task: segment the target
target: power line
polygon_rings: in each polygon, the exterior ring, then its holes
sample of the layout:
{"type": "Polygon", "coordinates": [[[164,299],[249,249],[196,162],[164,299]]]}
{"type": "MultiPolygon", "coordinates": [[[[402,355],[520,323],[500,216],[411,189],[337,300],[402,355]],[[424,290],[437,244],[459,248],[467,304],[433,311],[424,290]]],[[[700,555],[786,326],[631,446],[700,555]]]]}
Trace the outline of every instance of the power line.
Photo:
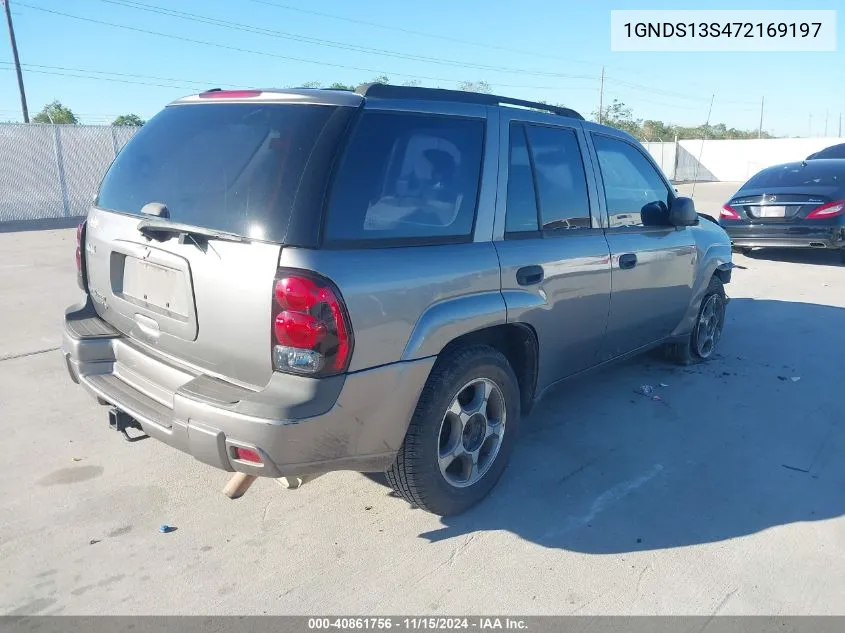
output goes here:
{"type": "Polygon", "coordinates": [[[254,26],[149,4],[132,0],[99,0],[105,3],[149,12],[155,14],[208,24],[224,28],[327,47],[401,59],[495,72],[595,81],[595,76],[552,72],[534,71],[529,69],[488,65],[443,58],[404,53],[398,51],[367,47],[338,41],[306,36],[254,26]]]}
{"type": "MultiPolygon", "coordinates": [[[[27,72],[32,73],[56,76],[62,76],[80,79],[90,79],[129,84],[151,86],[174,89],[181,89],[191,91],[196,91],[197,87],[192,87],[176,85],[168,85],[146,82],[114,78],[102,77],[64,72],[60,72],[44,70],[37,70],[29,68],[25,65],[23,65],[27,72]]],[[[13,70],[12,68],[4,67],[0,67],[0,70],[13,70]]],[[[0,62],[0,64],[6,64],[6,62],[0,62]]]]}
{"type": "Polygon", "coordinates": [[[360,19],[341,16],[264,0],[248,0],[254,3],[291,11],[363,25],[415,35],[478,47],[505,52],[515,53],[585,65],[596,66],[601,65],[594,62],[566,58],[555,55],[477,42],[470,40],[415,30],[397,26],[386,25],[360,19]]]}
{"type": "MultiPolygon", "coordinates": [[[[652,94],[689,100],[700,102],[702,101],[701,97],[693,96],[688,94],[669,91],[663,89],[650,87],[646,85],[605,76],[605,81],[630,88],[636,90],[646,91],[652,94]]],[[[753,105],[756,111],[756,102],[744,101],[734,101],[724,100],[723,103],[730,104],[753,105]]]]}
{"type": "MultiPolygon", "coordinates": [[[[22,66],[28,69],[45,69],[97,74],[134,78],[149,79],[187,84],[196,84],[204,89],[210,86],[218,87],[221,86],[232,86],[235,85],[227,82],[195,80],[180,78],[162,77],[131,73],[124,73],[98,70],[87,68],[73,68],[61,66],[55,66],[27,63],[22,66]]],[[[8,64],[11,62],[4,62],[0,61],[0,64],[8,64]]]]}
{"type": "MultiPolygon", "coordinates": [[[[328,47],[398,58],[487,71],[560,78],[595,81],[595,76],[532,71],[527,69],[486,65],[441,58],[402,53],[397,51],[365,47],[348,43],[305,36],[243,24],[193,13],[171,9],[134,0],[99,0],[105,3],[149,12],[161,15],[200,22],[226,28],[328,47]]],[[[643,90],[656,94],[701,102],[703,98],[654,88],[633,82],[611,79],[611,81],[636,89],[643,90]]],[[[732,101],[724,102],[748,105],[752,102],[732,101]]],[[[261,0],[261,4],[277,5],[261,0]]]]}
{"type": "MultiPolygon", "coordinates": [[[[419,75],[340,64],[284,55],[280,54],[228,45],[145,29],[71,14],[21,2],[17,2],[19,5],[38,11],[82,21],[166,38],[172,40],[179,40],[226,50],[260,55],[284,60],[323,66],[327,66],[381,75],[391,75],[429,81],[447,82],[454,83],[458,79],[419,75]]],[[[589,87],[569,87],[520,85],[495,82],[496,86],[503,87],[548,90],[593,90],[589,87]]]]}

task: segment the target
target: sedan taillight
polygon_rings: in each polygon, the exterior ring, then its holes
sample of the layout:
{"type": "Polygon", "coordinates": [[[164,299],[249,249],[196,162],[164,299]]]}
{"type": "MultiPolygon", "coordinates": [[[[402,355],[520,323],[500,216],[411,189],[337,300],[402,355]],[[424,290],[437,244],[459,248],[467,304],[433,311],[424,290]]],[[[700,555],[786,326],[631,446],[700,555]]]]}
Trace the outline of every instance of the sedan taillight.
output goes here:
{"type": "Polygon", "coordinates": [[[806,219],[825,219],[842,215],[845,211],[845,200],[831,202],[816,208],[806,216],[806,219]]]}
{"type": "Polygon", "coordinates": [[[730,205],[726,204],[721,207],[720,213],[720,218],[724,219],[735,220],[741,220],[739,213],[733,208],[730,205]]]}

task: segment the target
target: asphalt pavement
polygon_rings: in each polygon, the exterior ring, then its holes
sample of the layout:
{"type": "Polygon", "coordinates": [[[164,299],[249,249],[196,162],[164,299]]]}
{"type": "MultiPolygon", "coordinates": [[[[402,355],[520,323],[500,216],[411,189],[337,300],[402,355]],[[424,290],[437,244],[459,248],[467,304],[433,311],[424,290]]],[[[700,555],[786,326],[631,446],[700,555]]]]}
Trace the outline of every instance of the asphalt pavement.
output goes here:
{"type": "MultiPolygon", "coordinates": [[[[107,428],[106,411],[69,379],[59,350],[62,309],[79,298],[73,262],[74,232],[64,230],[0,233],[0,433],[3,451],[0,503],[0,613],[5,614],[634,614],[845,614],[845,430],[841,401],[845,270],[834,253],[763,251],[737,257],[725,332],[717,359],[691,368],[675,367],[648,355],[562,385],[527,418],[509,468],[490,498],[464,516],[442,519],[412,508],[392,494],[380,476],[333,472],[291,492],[271,480],[259,480],[242,500],[232,501],[220,494],[228,476],[153,440],[129,444],[107,428]],[[635,393],[643,385],[654,385],[660,401],[635,393]],[[161,523],[176,529],[161,534],[161,523]]],[[[695,200],[717,212],[725,192],[698,184],[695,200]]]]}

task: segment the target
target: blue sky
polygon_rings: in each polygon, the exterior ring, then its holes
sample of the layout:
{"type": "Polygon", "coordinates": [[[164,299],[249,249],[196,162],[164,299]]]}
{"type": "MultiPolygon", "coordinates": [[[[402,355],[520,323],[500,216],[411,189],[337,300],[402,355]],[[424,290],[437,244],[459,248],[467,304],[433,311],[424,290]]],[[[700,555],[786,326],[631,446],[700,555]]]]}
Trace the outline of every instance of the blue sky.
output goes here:
{"type": "MultiPolygon", "coordinates": [[[[793,9],[796,3],[779,0],[748,0],[739,7],[735,1],[681,2],[580,0],[503,2],[492,0],[429,0],[425,2],[321,0],[100,0],[10,0],[31,115],[56,98],[70,107],[87,123],[108,122],[120,113],[134,112],[147,119],[171,99],[210,87],[296,86],[308,81],[359,83],[384,73],[395,83],[418,79],[425,85],[453,88],[462,80],[487,81],[497,93],[564,104],[587,114],[597,109],[600,67],[606,67],[605,103],[617,98],[632,107],[636,117],[659,119],[678,124],[700,124],[706,120],[711,94],[716,94],[711,121],[744,128],[757,128],[761,96],[765,96],[764,129],[780,135],[822,135],[827,111],[829,136],[837,135],[840,112],[845,113],[845,20],[841,13],[837,29],[837,53],[630,53],[609,51],[610,9],[716,8],[793,9]],[[127,3],[162,7],[265,30],[261,34],[130,8],[127,3]],[[205,42],[200,44],[57,15],[33,7],[205,42]]],[[[20,120],[20,108],[6,32],[0,34],[0,120],[20,120]]],[[[841,9],[841,0],[815,0],[811,9],[841,9]]]]}

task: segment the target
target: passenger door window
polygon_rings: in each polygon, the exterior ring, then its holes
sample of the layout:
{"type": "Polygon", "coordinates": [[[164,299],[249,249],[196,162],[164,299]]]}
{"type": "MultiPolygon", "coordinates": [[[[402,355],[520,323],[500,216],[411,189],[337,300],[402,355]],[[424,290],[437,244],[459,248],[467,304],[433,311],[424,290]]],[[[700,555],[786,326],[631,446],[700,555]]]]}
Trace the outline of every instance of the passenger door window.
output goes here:
{"type": "Polygon", "coordinates": [[[631,227],[669,226],[668,207],[671,201],[672,193],[654,167],[639,150],[627,142],[602,135],[594,134],[592,138],[597,155],[606,202],[610,228],[631,227]]]}
{"type": "Polygon", "coordinates": [[[592,224],[585,170],[575,130],[513,123],[510,128],[510,147],[505,231],[507,236],[515,237],[541,231],[546,235],[576,229],[592,228],[592,224]]]}

